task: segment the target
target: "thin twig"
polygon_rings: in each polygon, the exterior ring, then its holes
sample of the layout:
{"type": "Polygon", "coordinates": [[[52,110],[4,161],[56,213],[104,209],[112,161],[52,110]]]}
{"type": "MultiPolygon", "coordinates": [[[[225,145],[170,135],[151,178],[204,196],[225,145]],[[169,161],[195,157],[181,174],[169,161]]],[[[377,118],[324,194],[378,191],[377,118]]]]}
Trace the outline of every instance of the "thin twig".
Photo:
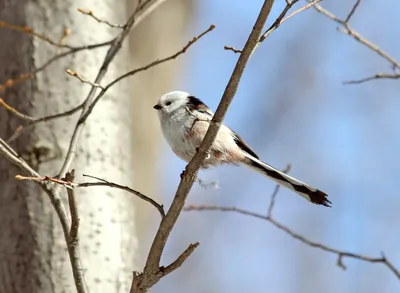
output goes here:
{"type": "MultiPolygon", "coordinates": [[[[142,2],[131,15],[120,33],[113,41],[108,51],[97,75],[94,81],[94,84],[100,84],[103,78],[106,74],[109,66],[122,46],[123,42],[136,22],[137,25],[136,19],[141,20],[148,15],[150,9],[152,11],[160,4],[164,2],[164,0],[147,0],[142,2]]],[[[74,159],[76,154],[75,150],[78,144],[82,132],[84,128],[84,123],[79,119],[73,132],[64,162],[59,172],[59,176],[62,176],[70,167],[74,159]]],[[[84,102],[80,118],[85,115],[95,96],[97,88],[92,86],[84,102]]]]}
{"type": "Polygon", "coordinates": [[[44,63],[31,72],[22,74],[18,78],[12,79],[8,79],[2,86],[0,83],[0,94],[7,88],[9,88],[24,81],[34,77],[37,74],[42,71],[54,62],[66,56],[74,54],[84,50],[91,50],[111,45],[113,40],[105,42],[96,44],[80,46],[73,49],[70,49],[64,52],[57,54],[50,58],[44,63]]]}
{"type": "Polygon", "coordinates": [[[356,1],[346,18],[345,21],[345,23],[349,23],[350,20],[354,14],[356,10],[361,2],[361,0],[356,0],[356,1]]]}
{"type": "Polygon", "coordinates": [[[242,51],[242,50],[234,48],[233,46],[224,46],[224,50],[233,51],[235,53],[241,53],[242,51]]]}
{"type": "Polygon", "coordinates": [[[73,72],[72,70],[68,69],[67,68],[66,73],[69,75],[76,78],[83,83],[91,85],[92,87],[96,87],[101,89],[104,90],[104,87],[99,84],[94,83],[80,76],[77,72],[73,72]]]}
{"type": "MultiPolygon", "coordinates": [[[[267,214],[270,218],[272,216],[272,212],[275,204],[276,197],[279,191],[281,185],[277,184],[271,196],[270,204],[269,205],[267,214]]],[[[291,165],[289,163],[286,168],[283,171],[283,173],[287,174],[290,170],[291,169],[291,165]]]]}
{"type": "Polygon", "coordinates": [[[88,108],[85,114],[80,117],[79,123],[84,123],[88,117],[92,112],[94,108],[98,102],[111,87],[122,80],[128,77],[136,74],[140,72],[145,71],[155,66],[168,61],[173,60],[183,54],[195,43],[201,38],[208,33],[216,27],[214,25],[210,25],[210,27],[199,35],[195,37],[191,40],[182,49],[170,56],[160,59],[154,61],[145,66],[135,69],[124,74],[120,76],[104,87],[94,100],[92,104],[88,108]]]}
{"type": "Polygon", "coordinates": [[[337,265],[341,267],[342,269],[346,269],[346,266],[344,265],[342,260],[344,257],[357,259],[362,261],[374,263],[381,263],[388,267],[394,274],[400,280],[400,274],[399,270],[395,268],[393,264],[383,255],[380,257],[372,257],[363,255],[340,250],[336,249],[320,243],[310,240],[299,234],[295,232],[286,226],[280,223],[271,217],[260,214],[242,209],[234,207],[210,206],[204,206],[189,206],[184,209],[186,211],[214,211],[233,212],[252,217],[267,221],[273,225],[280,230],[284,232],[294,238],[312,247],[318,248],[329,253],[336,254],[338,258],[337,265]]]}
{"type": "Polygon", "coordinates": [[[278,28],[281,24],[300,12],[310,8],[320,2],[323,0],[314,0],[293,12],[289,15],[285,17],[288,11],[291,9],[294,4],[295,4],[300,0],[294,0],[290,2],[287,2],[287,4],[273,24],[266,30],[260,38],[259,43],[262,43],[272,32],[278,28]]]}
{"type": "Polygon", "coordinates": [[[83,14],[91,17],[97,21],[97,22],[105,24],[112,28],[116,28],[123,29],[124,27],[124,25],[117,24],[113,24],[106,20],[101,19],[101,18],[96,16],[93,12],[92,10],[85,10],[81,8],[78,8],[78,11],[83,14]]]}
{"type": "MultiPolygon", "coordinates": [[[[23,126],[20,125],[13,134],[7,141],[7,143],[10,143],[17,139],[17,138],[28,130],[34,125],[41,122],[48,122],[48,121],[64,117],[67,117],[72,115],[77,112],[84,107],[82,102],[81,104],[67,111],[51,115],[38,118],[31,117],[26,115],[19,112],[17,112],[21,115],[25,115],[25,116],[33,119],[27,125],[23,126]]],[[[16,111],[18,110],[13,109],[16,111]]]]}
{"type": "Polygon", "coordinates": [[[64,48],[75,49],[76,47],[57,42],[42,34],[34,31],[29,27],[27,26],[22,26],[10,24],[3,21],[0,21],[0,27],[2,27],[21,32],[31,35],[40,39],[56,47],[64,48]]]}
{"type": "Polygon", "coordinates": [[[373,76],[372,76],[357,80],[354,80],[344,81],[343,84],[358,84],[373,80],[382,79],[400,79],[400,74],[381,73],[378,73],[373,76]]]}
{"type": "Polygon", "coordinates": [[[199,245],[199,242],[197,242],[193,244],[190,244],[188,248],[173,262],[169,265],[163,268],[163,267],[160,268],[163,273],[164,276],[174,271],[180,267],[185,261],[193,252],[199,245]]]}
{"type": "Polygon", "coordinates": [[[314,5],[314,7],[318,12],[330,19],[341,25],[341,32],[349,35],[357,41],[364,45],[371,50],[375,52],[383,58],[389,62],[390,62],[393,68],[400,68],[400,62],[386,52],[384,51],[375,44],[371,42],[365,38],[357,32],[351,28],[349,24],[346,20],[347,18],[350,20],[351,17],[354,13],[358,5],[355,5],[352,10],[355,10],[350,14],[350,18],[348,16],[345,20],[340,19],[335,15],[318,4],[314,5]]]}
{"type": "Polygon", "coordinates": [[[20,112],[8,104],[1,98],[0,99],[0,105],[4,107],[7,110],[16,116],[24,120],[31,121],[35,121],[35,118],[24,114],[20,112]]]}
{"type": "Polygon", "coordinates": [[[94,176],[83,174],[83,176],[91,178],[102,181],[100,182],[87,182],[79,183],[78,182],[77,187],[82,187],[101,186],[105,186],[113,188],[121,189],[122,190],[127,191],[137,196],[141,199],[149,203],[155,207],[159,212],[162,219],[165,215],[165,212],[163,206],[151,198],[145,195],[140,192],[133,189],[129,187],[120,185],[94,176]]]}

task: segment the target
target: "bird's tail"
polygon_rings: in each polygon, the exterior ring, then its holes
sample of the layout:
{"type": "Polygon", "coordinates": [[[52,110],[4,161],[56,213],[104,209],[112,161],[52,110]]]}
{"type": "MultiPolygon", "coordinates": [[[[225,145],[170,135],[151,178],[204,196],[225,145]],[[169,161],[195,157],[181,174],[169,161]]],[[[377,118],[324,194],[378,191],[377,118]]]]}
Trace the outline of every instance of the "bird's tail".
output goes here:
{"type": "Polygon", "coordinates": [[[265,175],[273,180],[280,185],[295,191],[298,194],[307,200],[315,204],[322,205],[330,207],[331,202],[327,198],[327,194],[300,181],[288,175],[265,163],[259,160],[248,154],[246,154],[246,159],[243,163],[248,167],[260,173],[265,175]]]}

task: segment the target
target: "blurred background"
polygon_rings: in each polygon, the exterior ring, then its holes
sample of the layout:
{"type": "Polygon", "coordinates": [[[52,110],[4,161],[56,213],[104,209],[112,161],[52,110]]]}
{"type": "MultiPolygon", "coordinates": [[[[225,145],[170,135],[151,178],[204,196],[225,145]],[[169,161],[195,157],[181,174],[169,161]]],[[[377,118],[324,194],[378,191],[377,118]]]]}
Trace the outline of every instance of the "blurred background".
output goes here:
{"type": "MultiPolygon", "coordinates": [[[[397,187],[400,171],[397,155],[400,148],[400,80],[375,80],[355,85],[344,85],[343,81],[359,79],[392,70],[388,62],[350,37],[337,30],[338,24],[310,8],[284,23],[261,44],[248,64],[225,121],[268,163],[282,170],[291,163],[291,175],[327,193],[333,208],[312,205],[288,189],[280,189],[273,214],[273,218],[308,239],[341,250],[380,258],[382,252],[400,269],[399,197],[397,187]]],[[[88,181],[80,175],[86,173],[132,187],[169,207],[186,164],[175,156],[162,137],[157,115],[152,107],[161,95],[172,90],[187,91],[204,101],[211,109],[216,109],[239,55],[223,49],[225,45],[242,48],[252,28],[263,1],[168,0],[134,28],[101,84],[106,84],[121,74],[177,52],[190,40],[213,24],[217,27],[177,59],[152,68],[123,81],[110,90],[88,120],[72,167],[77,169],[77,181],[88,181]]],[[[231,212],[183,212],[172,232],[162,259],[162,265],[170,264],[190,243],[199,241],[200,245],[181,268],[161,280],[151,291],[181,293],[292,292],[307,293],[400,292],[400,281],[385,265],[344,258],[347,271],[337,266],[337,256],[306,245],[263,220],[231,212]]],[[[0,265],[0,292],[75,292],[71,269],[54,209],[33,183],[22,184],[13,178],[19,171],[1,157],[0,167],[0,236],[0,262],[8,265],[0,265]]],[[[81,222],[80,243],[84,275],[90,292],[129,292],[133,270],[142,270],[159,222],[159,215],[154,208],[128,194],[112,189],[79,189],[77,196],[81,222]]],[[[0,20],[21,26],[26,26],[57,40],[66,28],[72,31],[66,42],[75,45],[96,43],[113,39],[121,31],[100,24],[75,10],[80,6],[113,23],[125,23],[138,1],[127,0],[116,6],[113,0],[0,1],[0,20]]],[[[5,89],[2,98],[20,111],[36,117],[58,113],[81,103],[90,88],[66,74],[68,68],[93,81],[108,49],[84,51],[60,59],[25,83],[5,89]]],[[[186,204],[235,207],[266,215],[274,183],[261,175],[243,168],[224,166],[198,174],[203,181],[219,181],[219,189],[194,185],[186,204]]],[[[399,18],[400,2],[396,0],[378,1],[362,0],[351,22],[352,28],[400,61],[399,18]]],[[[0,34],[0,85],[22,73],[30,72],[54,55],[56,49],[37,38],[1,27],[0,34]]],[[[47,161],[41,158],[30,162],[42,175],[58,174],[70,141],[73,128],[78,119],[77,115],[40,124],[11,145],[20,154],[30,154],[43,145],[51,151],[57,143],[62,155],[47,161]]],[[[0,107],[0,138],[10,137],[21,120],[0,107]]],[[[324,0],[321,5],[341,18],[345,18],[356,0],[324,0]]],[[[286,0],[276,0],[266,27],[273,23],[286,4],[286,0]]],[[[292,10],[308,3],[302,0],[292,10]]]]}
{"type": "MultiPolygon", "coordinates": [[[[274,218],[311,240],[342,250],[379,257],[382,251],[396,266],[400,268],[400,235],[397,227],[400,220],[398,186],[400,169],[397,158],[400,145],[399,80],[377,80],[357,85],[343,85],[344,81],[358,79],[382,72],[392,72],[389,63],[350,37],[336,30],[339,25],[311,9],[297,15],[278,28],[258,49],[247,66],[238,91],[224,122],[237,131],[267,163],[282,169],[290,163],[292,167],[290,174],[326,192],[333,204],[331,209],[310,204],[292,192],[280,189],[274,211],[274,218]]],[[[164,264],[170,262],[191,243],[199,240],[200,246],[181,269],[164,279],[154,288],[153,292],[189,292],[193,293],[226,292],[399,292],[400,282],[385,266],[345,258],[346,271],[336,265],[337,256],[310,247],[292,238],[265,221],[234,213],[204,212],[184,212],[174,229],[163,260],[164,264]]],[[[171,53],[182,47],[185,42],[212,24],[217,28],[184,54],[176,80],[164,91],[177,90],[188,91],[202,100],[212,109],[216,108],[239,55],[223,49],[224,45],[242,48],[258,14],[262,1],[204,1],[193,1],[192,14],[185,28],[183,41],[172,45],[171,53]]],[[[198,174],[202,180],[219,180],[220,189],[204,189],[195,183],[187,204],[233,206],[266,215],[271,193],[275,186],[273,182],[249,170],[227,166],[198,174]]],[[[400,58],[398,11],[400,4],[396,0],[384,1],[363,0],[350,23],[354,29],[395,57],[400,58]]],[[[164,204],[169,205],[180,180],[179,175],[186,164],[176,157],[162,139],[160,148],[155,149],[157,175],[161,180],[157,190],[164,204]]],[[[347,16],[355,1],[323,1],[321,5],[343,19],[347,16]]],[[[154,224],[147,234],[147,243],[143,241],[144,257],[158,225],[158,218],[153,215],[154,224]]],[[[286,4],[283,0],[275,3],[267,25],[271,25],[286,4]]],[[[157,120],[157,115],[150,109],[146,109],[150,121],[157,120]]],[[[161,136],[160,130],[156,127],[153,136],[161,136]]]]}

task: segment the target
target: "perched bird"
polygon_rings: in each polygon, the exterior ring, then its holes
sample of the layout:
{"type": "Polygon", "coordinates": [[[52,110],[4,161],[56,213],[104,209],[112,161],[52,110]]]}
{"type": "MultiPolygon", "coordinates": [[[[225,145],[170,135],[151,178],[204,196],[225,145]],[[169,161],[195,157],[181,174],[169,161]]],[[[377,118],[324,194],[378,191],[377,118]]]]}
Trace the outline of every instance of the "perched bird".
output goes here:
{"type": "MultiPolygon", "coordinates": [[[[207,131],[211,120],[214,114],[202,101],[190,94],[182,91],[174,91],[165,94],[159,98],[158,103],[152,108],[157,109],[163,135],[175,154],[184,161],[189,162],[195,154],[207,131]]],[[[312,203],[329,207],[331,203],[327,198],[327,194],[299,180],[292,177],[261,161],[256,153],[243,141],[239,135],[225,125],[223,123],[210,149],[209,153],[201,167],[206,168],[227,163],[246,166],[270,178],[280,185],[293,190],[301,196],[312,203]]]]}

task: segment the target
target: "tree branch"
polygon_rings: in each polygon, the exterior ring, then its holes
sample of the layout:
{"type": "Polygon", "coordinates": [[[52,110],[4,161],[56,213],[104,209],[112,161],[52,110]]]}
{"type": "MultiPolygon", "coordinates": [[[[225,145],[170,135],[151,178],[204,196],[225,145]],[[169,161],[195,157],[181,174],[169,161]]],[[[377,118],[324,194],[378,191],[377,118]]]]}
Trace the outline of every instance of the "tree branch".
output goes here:
{"type": "MultiPolygon", "coordinates": [[[[350,36],[355,40],[374,52],[386,60],[392,65],[393,69],[400,69],[400,62],[388,53],[383,50],[377,45],[368,40],[359,33],[352,28],[349,23],[352,17],[355,13],[361,2],[361,0],[357,0],[349,13],[345,19],[340,18],[331,12],[327,10],[318,4],[314,5],[316,11],[328,18],[332,20],[340,25],[339,31],[350,36]]],[[[362,79],[363,80],[352,82],[344,82],[347,83],[360,83],[374,79],[393,78],[391,79],[398,78],[395,73],[394,75],[386,74],[381,74],[377,73],[374,77],[362,79]]]]}
{"type": "Polygon", "coordinates": [[[214,25],[210,25],[210,27],[199,35],[195,37],[191,40],[180,50],[174,54],[164,58],[156,60],[145,66],[135,69],[124,74],[120,76],[103,88],[100,84],[95,86],[98,87],[102,89],[102,90],[97,96],[88,108],[85,114],[81,116],[81,117],[78,123],[84,123],[88,117],[92,112],[94,108],[98,102],[111,87],[122,80],[128,77],[136,74],[140,72],[145,71],[155,66],[168,61],[173,60],[183,54],[195,43],[201,38],[208,33],[212,31],[215,27],[214,25]]]}
{"type": "MultiPolygon", "coordinates": [[[[71,265],[75,282],[75,284],[78,293],[84,293],[88,292],[87,290],[80,258],[78,249],[79,247],[79,240],[78,236],[79,224],[79,215],[75,197],[75,193],[74,189],[67,189],[68,199],[70,211],[71,221],[71,226],[69,236],[67,243],[68,249],[70,256],[71,265]]],[[[72,171],[66,173],[65,180],[73,183],[75,178],[75,170],[70,170],[72,171]]]]}
{"type": "Polygon", "coordinates": [[[89,182],[79,183],[78,182],[77,187],[82,187],[101,186],[105,186],[113,188],[117,188],[122,190],[127,191],[137,196],[141,199],[149,203],[155,207],[159,212],[162,219],[165,215],[165,212],[163,206],[151,198],[129,187],[120,185],[115,183],[113,183],[103,179],[89,175],[83,174],[83,176],[93,178],[101,181],[103,182],[89,182]]]}
{"type": "Polygon", "coordinates": [[[229,106],[237,90],[242,75],[246,65],[257,43],[273,4],[274,0],[265,0],[263,4],[257,19],[234,69],[218,107],[209,127],[204,139],[201,144],[196,155],[194,156],[186,167],[172,203],[166,215],[161,222],[158,230],[151,246],[143,273],[135,276],[132,283],[131,292],[134,293],[145,292],[160,280],[159,274],[160,270],[160,261],[164,248],[172,229],[176,222],[184,206],[186,199],[196,177],[198,171],[206,156],[209,149],[214,141],[229,106]]]}

